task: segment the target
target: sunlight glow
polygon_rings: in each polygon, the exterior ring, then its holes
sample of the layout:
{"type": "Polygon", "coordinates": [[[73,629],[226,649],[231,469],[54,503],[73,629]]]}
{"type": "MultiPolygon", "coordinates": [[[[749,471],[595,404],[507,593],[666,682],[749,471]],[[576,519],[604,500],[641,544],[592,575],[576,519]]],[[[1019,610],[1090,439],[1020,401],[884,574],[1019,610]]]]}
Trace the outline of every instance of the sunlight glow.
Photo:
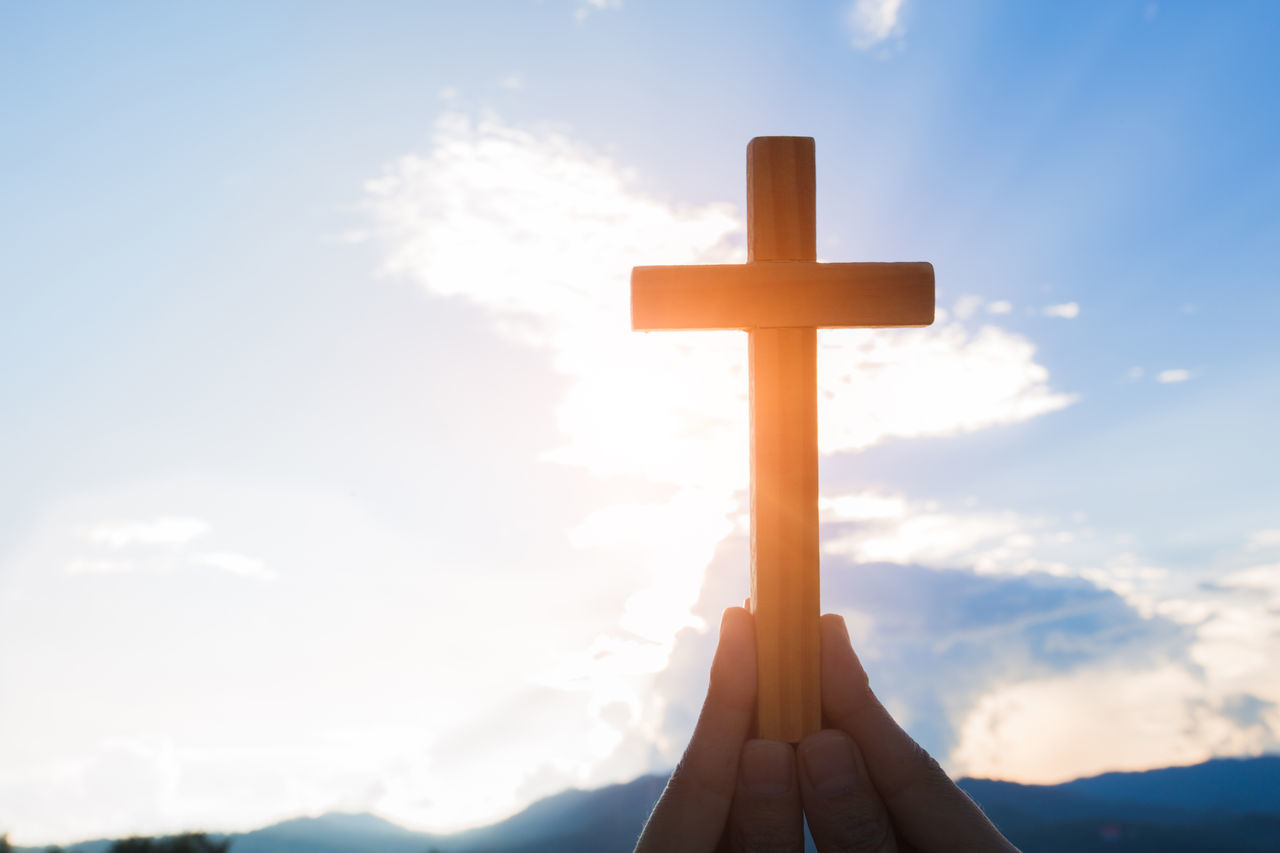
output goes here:
{"type": "MultiPolygon", "coordinates": [[[[477,121],[451,114],[437,123],[431,152],[402,158],[366,186],[377,240],[387,253],[386,273],[412,277],[434,295],[462,297],[489,310],[497,332],[545,352],[571,382],[556,411],[564,442],[546,457],[602,477],[628,477],[666,490],[667,498],[623,501],[594,510],[568,535],[574,546],[597,555],[621,588],[628,588],[609,629],[539,670],[535,682],[573,692],[585,690],[597,721],[606,707],[626,708],[629,723],[653,742],[663,711],[650,679],[667,665],[676,635],[682,628],[707,629],[691,612],[715,548],[738,524],[748,477],[747,347],[742,332],[637,334],[630,332],[628,276],[633,264],[740,263],[744,239],[742,215],[731,205],[675,206],[639,189],[637,176],[552,128],[513,128],[490,115],[477,121]]],[[[945,435],[1031,418],[1070,405],[1076,397],[1052,390],[1028,340],[988,324],[974,331],[940,313],[939,325],[926,329],[822,333],[819,340],[820,446],[824,453],[857,451],[892,436],[945,435]]],[[[829,513],[899,513],[895,501],[844,497],[826,503],[829,513]]],[[[590,768],[605,755],[599,751],[584,764],[558,763],[559,773],[601,782],[590,768]]],[[[880,559],[902,555],[900,550],[866,544],[880,559]]],[[[618,745],[611,735],[591,737],[601,751],[618,745]]],[[[647,767],[617,768],[618,773],[638,773],[647,767]]]]}

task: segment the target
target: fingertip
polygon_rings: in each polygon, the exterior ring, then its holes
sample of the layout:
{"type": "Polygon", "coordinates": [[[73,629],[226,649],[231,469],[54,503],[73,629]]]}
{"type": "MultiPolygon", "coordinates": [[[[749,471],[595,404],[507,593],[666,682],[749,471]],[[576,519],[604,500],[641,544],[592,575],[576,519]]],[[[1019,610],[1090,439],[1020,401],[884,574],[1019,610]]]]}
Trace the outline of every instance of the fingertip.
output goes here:
{"type": "Polygon", "coordinates": [[[842,683],[853,682],[864,688],[870,681],[852,645],[846,622],[840,614],[824,614],[821,618],[822,640],[823,676],[824,684],[830,678],[842,683]]]}
{"type": "Polygon", "coordinates": [[[833,638],[838,640],[841,639],[851,647],[851,641],[846,622],[842,615],[834,613],[829,613],[821,615],[821,620],[824,631],[830,633],[833,638]]]}
{"type": "Polygon", "coordinates": [[[753,617],[744,607],[732,606],[727,608],[723,611],[720,631],[722,643],[728,637],[739,637],[751,631],[753,626],[753,617]]]}
{"type": "Polygon", "coordinates": [[[774,740],[754,739],[746,742],[741,752],[737,787],[731,813],[733,849],[799,851],[803,832],[803,820],[794,749],[790,743],[774,740]]]}
{"type": "Polygon", "coordinates": [[[752,616],[741,607],[729,607],[723,612],[719,642],[712,664],[709,691],[730,704],[747,708],[754,707],[756,684],[756,671],[754,625],[752,616]]]}
{"type": "Polygon", "coordinates": [[[892,827],[882,801],[868,774],[866,765],[855,741],[845,731],[824,729],[805,738],[796,749],[801,773],[804,808],[815,843],[822,850],[874,851],[882,853],[896,849],[892,827]]]}
{"type": "Polygon", "coordinates": [[[788,793],[795,787],[794,752],[789,743],[763,739],[751,739],[744,744],[739,764],[740,784],[751,796],[775,796],[788,793]]]}
{"type": "Polygon", "coordinates": [[[799,761],[813,790],[821,796],[830,796],[846,793],[854,788],[860,777],[865,777],[866,773],[860,753],[853,739],[846,732],[836,729],[824,729],[806,737],[796,748],[799,761]]]}
{"type": "Polygon", "coordinates": [[[874,703],[867,674],[851,645],[844,621],[839,615],[827,614],[822,617],[822,643],[821,656],[822,702],[824,718],[837,727],[848,731],[847,717],[859,709],[874,703]]]}

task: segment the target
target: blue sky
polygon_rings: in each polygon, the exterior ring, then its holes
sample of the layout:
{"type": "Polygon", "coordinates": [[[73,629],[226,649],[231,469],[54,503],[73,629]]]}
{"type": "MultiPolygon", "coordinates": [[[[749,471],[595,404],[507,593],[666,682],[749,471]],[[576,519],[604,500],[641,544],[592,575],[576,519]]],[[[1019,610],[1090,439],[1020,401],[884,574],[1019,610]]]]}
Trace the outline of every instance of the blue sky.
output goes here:
{"type": "Polygon", "coordinates": [[[952,771],[1038,782],[1280,748],[1280,454],[1275,453],[1280,166],[1275,4],[839,2],[794,4],[547,0],[539,3],[7,4],[0,8],[0,230],[0,404],[0,828],[21,844],[187,828],[235,829],[333,808],[369,809],[413,827],[448,829],[489,821],[569,785],[593,786],[671,767],[691,729],[721,609],[746,593],[745,343],[739,334],[639,335],[627,330],[627,279],[631,265],[744,260],[744,145],[757,134],[817,138],[819,257],[828,260],[931,260],[937,271],[940,320],[932,329],[823,333],[820,357],[824,607],[845,614],[872,676],[896,713],[952,771]]]}

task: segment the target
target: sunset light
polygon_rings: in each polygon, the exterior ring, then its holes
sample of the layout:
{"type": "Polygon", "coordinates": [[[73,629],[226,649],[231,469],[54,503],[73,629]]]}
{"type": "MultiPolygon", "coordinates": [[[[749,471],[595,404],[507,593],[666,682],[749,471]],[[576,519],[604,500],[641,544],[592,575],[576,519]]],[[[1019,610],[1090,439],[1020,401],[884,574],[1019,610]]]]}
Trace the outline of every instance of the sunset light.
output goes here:
{"type": "Polygon", "coordinates": [[[951,774],[1035,785],[1280,752],[1280,483],[1276,264],[1280,112],[1270,110],[1280,7],[1153,2],[937,4],[884,0],[792,5],[551,0],[534,4],[10,4],[0,11],[0,102],[7,120],[0,346],[0,835],[17,849],[183,832],[242,833],[300,818],[391,821],[420,850],[475,853],[482,842],[449,834],[492,825],[548,797],[618,784],[650,805],[694,732],[725,608],[742,606],[753,577],[749,334],[733,325],[635,321],[632,284],[663,288],[680,310],[712,291],[727,314],[805,312],[784,274],[748,263],[747,145],[755,138],[814,140],[816,258],[803,287],[862,286],[900,297],[904,320],[777,324],[816,331],[816,517],[822,613],[838,613],[884,707],[951,774]],[[902,264],[881,280],[852,264],[902,264]],[[704,269],[696,283],[665,267],[704,269]]]}

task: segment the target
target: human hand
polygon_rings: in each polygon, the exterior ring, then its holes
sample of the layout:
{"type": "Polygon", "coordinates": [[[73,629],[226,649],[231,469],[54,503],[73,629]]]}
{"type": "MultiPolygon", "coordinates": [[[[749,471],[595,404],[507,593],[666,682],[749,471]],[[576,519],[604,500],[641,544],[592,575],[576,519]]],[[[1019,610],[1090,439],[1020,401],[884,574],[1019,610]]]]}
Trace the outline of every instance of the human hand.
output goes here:
{"type": "Polygon", "coordinates": [[[871,691],[866,675],[851,646],[843,619],[831,613],[822,617],[822,678],[824,729],[793,745],[777,741],[749,739],[756,694],[754,622],[747,610],[732,607],[725,612],[707,696],[692,739],[638,840],[635,853],[710,853],[714,851],[801,851],[803,847],[802,812],[821,853],[966,853],[980,851],[1017,852],[967,796],[945,774],[939,765],[899,727],[871,691]]]}

